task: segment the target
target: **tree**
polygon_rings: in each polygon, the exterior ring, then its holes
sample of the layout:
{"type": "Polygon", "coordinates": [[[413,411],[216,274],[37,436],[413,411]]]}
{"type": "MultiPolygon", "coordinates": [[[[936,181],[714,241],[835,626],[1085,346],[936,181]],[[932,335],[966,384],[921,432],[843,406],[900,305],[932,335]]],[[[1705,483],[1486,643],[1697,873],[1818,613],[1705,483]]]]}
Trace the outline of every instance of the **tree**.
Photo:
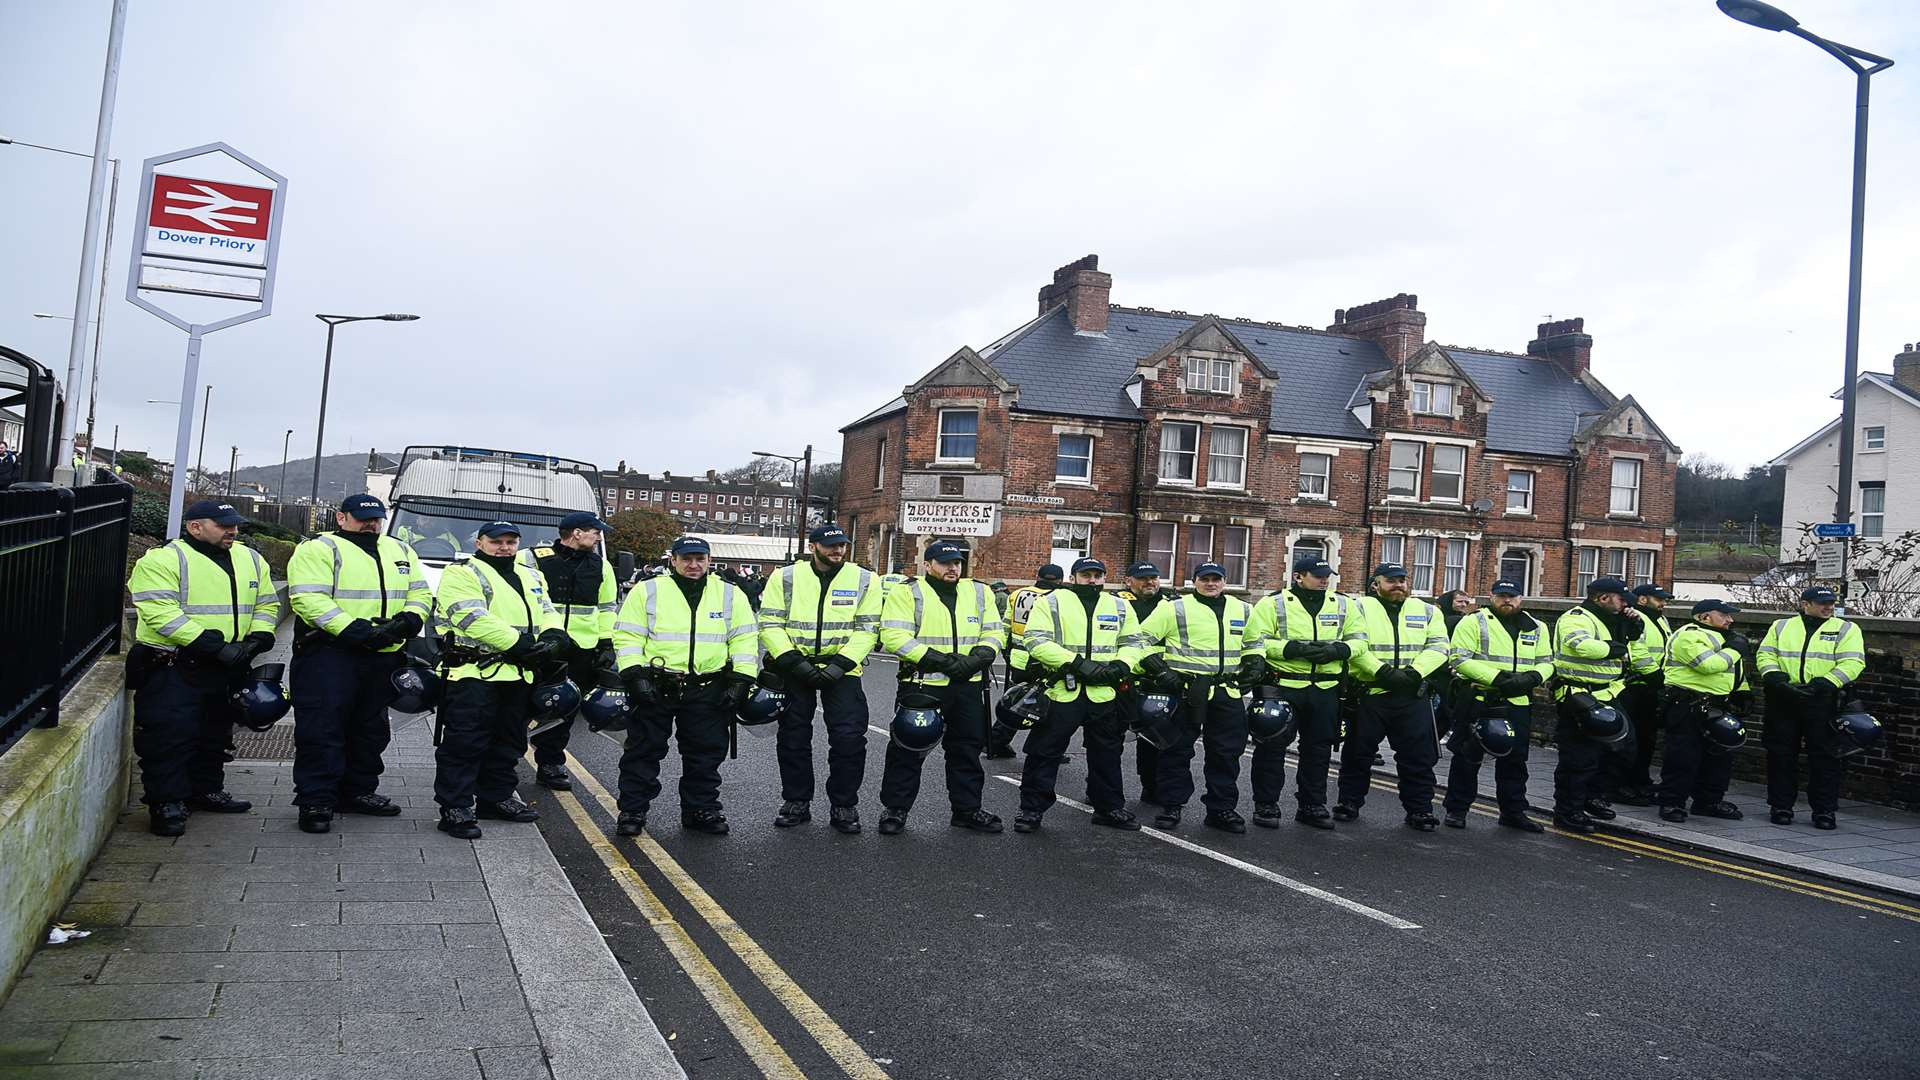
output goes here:
{"type": "Polygon", "coordinates": [[[810,497],[817,500],[824,499],[829,506],[836,506],[841,487],[842,475],[842,465],[838,461],[814,466],[810,480],[810,497]]]}
{"type": "Polygon", "coordinates": [[[746,464],[718,473],[718,479],[724,482],[740,484],[783,485],[790,483],[795,473],[790,463],[777,458],[755,457],[746,464]]]}
{"type": "Polygon", "coordinates": [[[643,563],[663,557],[671,541],[681,533],[680,525],[674,518],[663,511],[649,507],[630,509],[614,514],[608,521],[611,531],[607,538],[608,548],[613,551],[630,551],[643,563]]]}

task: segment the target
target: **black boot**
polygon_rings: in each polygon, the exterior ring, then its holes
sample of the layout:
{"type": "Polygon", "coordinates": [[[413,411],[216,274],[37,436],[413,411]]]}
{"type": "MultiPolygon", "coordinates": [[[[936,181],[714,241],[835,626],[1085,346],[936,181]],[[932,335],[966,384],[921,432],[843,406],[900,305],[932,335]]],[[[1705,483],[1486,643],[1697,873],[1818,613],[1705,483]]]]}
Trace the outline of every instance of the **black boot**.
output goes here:
{"type": "Polygon", "coordinates": [[[952,826],[983,833],[994,834],[1003,832],[1002,821],[998,816],[980,809],[969,811],[954,811],[949,821],[952,826]]]}
{"type": "Polygon", "coordinates": [[[1410,811],[1405,816],[1405,823],[1411,828],[1417,831],[1430,832],[1436,828],[1438,821],[1432,811],[1410,811]]]}
{"type": "Polygon", "coordinates": [[[1360,807],[1344,802],[1338,802],[1332,810],[1332,817],[1335,821],[1344,822],[1351,822],[1357,820],[1360,815],[1360,807]]]}
{"type": "Polygon", "coordinates": [[[1262,803],[1255,806],[1252,822],[1257,826],[1270,829],[1278,829],[1282,817],[1278,803],[1262,803]]]}
{"type": "Polygon", "coordinates": [[[727,819],[720,810],[704,810],[682,811],[682,824],[685,829],[716,836],[727,835],[730,829],[727,819]]]}
{"type": "Polygon", "coordinates": [[[330,832],[334,814],[334,807],[325,805],[300,806],[299,827],[301,831],[314,834],[324,834],[330,832]]]}
{"type": "Polygon", "coordinates": [[[1022,810],[1017,813],[1014,820],[1014,830],[1018,833],[1032,833],[1041,829],[1042,815],[1038,812],[1022,810]]]}
{"type": "MultiPolygon", "coordinates": [[[[1501,812],[1498,821],[1499,825],[1530,833],[1544,833],[1544,827],[1523,811],[1501,812]]],[[[1591,831],[1590,823],[1587,831],[1591,831]]]]}
{"type": "Polygon", "coordinates": [[[1575,810],[1567,813],[1556,812],[1553,817],[1554,825],[1570,832],[1584,835],[1596,832],[1596,827],[1592,819],[1584,812],[1580,810],[1575,810]]]}
{"type": "Polygon", "coordinates": [[[1091,820],[1094,825],[1113,828],[1125,831],[1136,831],[1141,827],[1134,814],[1128,810],[1122,808],[1111,810],[1095,810],[1091,820]]]}
{"type": "Polygon", "coordinates": [[[1247,829],[1245,819],[1235,810],[1229,809],[1217,811],[1208,810],[1203,822],[1204,826],[1235,834],[1244,834],[1247,829]]]}
{"type": "Polygon", "coordinates": [[[401,814],[402,808],[387,798],[375,793],[366,793],[342,801],[338,808],[340,812],[382,817],[395,817],[401,814]]]}
{"type": "Polygon", "coordinates": [[[789,800],[784,802],[773,823],[780,828],[789,828],[811,821],[810,804],[803,801],[789,800]]]}
{"type": "Polygon", "coordinates": [[[1163,806],[1154,819],[1154,827],[1161,829],[1173,829],[1178,827],[1182,820],[1183,808],[1179,806],[1163,806]]]}
{"type": "Polygon", "coordinates": [[[183,835],[189,812],[184,802],[174,801],[154,805],[149,808],[150,819],[149,830],[153,835],[167,837],[178,837],[183,835]]]}
{"type": "Polygon", "coordinates": [[[1723,799],[1717,802],[1703,803],[1699,800],[1694,800],[1692,808],[1693,813],[1703,816],[1726,820],[1741,820],[1744,816],[1738,805],[1723,799]]]}
{"type": "Polygon", "coordinates": [[[537,821],[540,815],[517,796],[517,794],[509,794],[507,798],[496,802],[482,801],[478,803],[477,817],[521,823],[537,821]]]}
{"type": "Polygon", "coordinates": [[[1795,820],[1794,810],[1774,808],[1770,810],[1769,819],[1770,823],[1774,825],[1791,825],[1795,820]]]}
{"type": "Polygon", "coordinates": [[[884,808],[878,823],[878,832],[882,835],[897,835],[904,830],[907,818],[907,811],[903,809],[891,808],[884,808]]]}
{"type": "Polygon", "coordinates": [[[482,835],[482,829],[478,824],[473,810],[465,807],[443,807],[440,812],[440,817],[437,828],[455,838],[466,840],[479,839],[482,835]]]}
{"type": "Polygon", "coordinates": [[[1660,808],[1659,815],[1663,821],[1677,824],[1686,822],[1689,812],[1682,806],[1668,806],[1660,808]]]}
{"type": "Polygon", "coordinates": [[[850,806],[843,807],[837,806],[831,808],[830,823],[835,830],[844,834],[858,834],[861,830],[861,824],[857,808],[850,806]]]}
{"type": "Polygon", "coordinates": [[[1442,821],[1448,828],[1465,829],[1467,822],[1467,812],[1463,811],[1446,810],[1442,821]]]}
{"type": "Polygon", "coordinates": [[[1584,812],[1589,818],[1601,821],[1608,821],[1613,820],[1618,816],[1607,799],[1599,798],[1590,798],[1584,805],[1584,812]]]}
{"type": "Polygon", "coordinates": [[[623,812],[618,815],[616,823],[616,836],[638,836],[643,832],[647,819],[645,813],[635,812],[623,812]]]}
{"type": "Polygon", "coordinates": [[[1327,830],[1332,830],[1334,826],[1332,816],[1324,805],[1302,806],[1297,809],[1295,816],[1296,822],[1318,829],[1327,830]]]}
{"type": "Polygon", "coordinates": [[[236,799],[223,790],[191,797],[187,802],[189,809],[213,813],[232,814],[245,813],[251,809],[252,802],[236,799]]]}
{"type": "Polygon", "coordinates": [[[536,766],[536,783],[551,790],[562,791],[570,791],[573,787],[571,778],[564,766],[556,764],[550,765],[541,764],[536,766]]]}

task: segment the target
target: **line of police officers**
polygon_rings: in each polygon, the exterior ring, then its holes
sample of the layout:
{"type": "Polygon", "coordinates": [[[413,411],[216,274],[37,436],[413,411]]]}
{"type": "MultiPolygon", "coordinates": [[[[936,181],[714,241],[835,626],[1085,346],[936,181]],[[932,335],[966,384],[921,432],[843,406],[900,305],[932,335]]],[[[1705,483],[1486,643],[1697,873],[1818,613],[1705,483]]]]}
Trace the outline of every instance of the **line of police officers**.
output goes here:
{"type": "MultiPolygon", "coordinates": [[[[1517,584],[1496,581],[1488,610],[1442,609],[1412,596],[1405,567],[1383,562],[1359,598],[1331,591],[1332,566],[1315,557],[1294,564],[1291,587],[1251,602],[1227,594],[1224,568],[1202,563],[1187,596],[1165,592],[1151,563],[1131,566],[1127,593],[1107,593],[1105,564],[1083,557],[1064,573],[1051,565],[1011,597],[1008,622],[986,584],[960,576],[965,552],[943,541],[928,546],[920,577],[892,582],[850,562],[847,534],[830,524],[811,532],[809,556],[771,576],[757,620],[743,592],[713,574],[707,542],[684,536],[670,546],[670,572],[638,583],[617,607],[612,567],[596,552],[605,524],[586,512],[562,520],[557,544],[523,553],[512,522],[482,525],[473,558],[446,566],[432,600],[413,549],[380,531],[387,511],[376,497],[344,499],[331,532],[299,544],[287,569],[294,616],[295,786],[302,830],[327,832],[336,813],[399,814],[377,788],[406,644],[431,620],[444,640],[435,792],[442,832],[476,838],[479,818],[529,822],[538,816],[514,791],[530,717],[552,707],[536,684],[564,669],[576,683],[623,691],[632,704],[620,765],[617,833],[643,831],[670,741],[683,757],[678,801],[683,828],[726,834],[719,768],[750,694],[775,686],[783,829],[811,820],[816,702],[827,730],[830,824],[857,834],[870,713],[859,674],[876,646],[898,659],[903,708],[938,722],[953,827],[1000,833],[1002,820],[982,808],[983,758],[1010,756],[1012,735],[1029,723],[1015,832],[1039,830],[1073,734],[1081,734],[1095,825],[1138,830],[1122,786],[1124,736],[1155,712],[1160,735],[1144,744],[1135,768],[1159,828],[1176,828],[1195,789],[1190,762],[1201,745],[1205,825],[1239,834],[1239,768],[1250,740],[1253,825],[1278,828],[1286,751],[1298,738],[1294,820],[1321,830],[1362,816],[1379,742],[1392,745],[1405,824],[1430,832],[1441,738],[1454,750],[1442,807],[1445,825],[1463,828],[1484,758],[1494,756],[1501,824],[1537,833],[1524,790],[1533,691],[1549,683],[1557,714],[1553,820],[1576,833],[1614,816],[1608,795],[1640,796],[1655,730],[1668,744],[1657,799],[1667,820],[1741,814],[1725,797],[1751,663],[1767,692],[1769,795],[1774,823],[1792,822],[1798,749],[1807,746],[1814,824],[1833,829],[1845,735],[1832,723],[1865,658],[1859,627],[1834,616],[1831,590],[1807,589],[1800,615],[1776,621],[1757,648],[1731,629],[1736,607],[1710,599],[1678,630],[1663,619],[1664,592],[1601,577],[1551,629],[1525,611],[1517,584]],[[1003,654],[1029,708],[993,722],[991,668],[1003,654]],[[1335,805],[1326,805],[1334,749],[1341,749],[1335,805]],[[1342,710],[1342,685],[1352,684],[1352,730],[1342,710]],[[1436,692],[1445,690],[1446,728],[1435,725],[1436,692]]],[[[189,506],[186,536],[141,557],[128,584],[140,616],[128,676],[136,695],[136,743],[154,832],[179,836],[189,809],[243,813],[249,805],[224,793],[220,765],[234,698],[281,616],[264,560],[234,542],[241,516],[222,503],[189,506]]],[[[882,767],[880,833],[901,833],[916,800],[927,746],[901,739],[897,722],[882,767]]],[[[547,724],[535,741],[537,782],[565,790],[567,724],[547,724]]]]}

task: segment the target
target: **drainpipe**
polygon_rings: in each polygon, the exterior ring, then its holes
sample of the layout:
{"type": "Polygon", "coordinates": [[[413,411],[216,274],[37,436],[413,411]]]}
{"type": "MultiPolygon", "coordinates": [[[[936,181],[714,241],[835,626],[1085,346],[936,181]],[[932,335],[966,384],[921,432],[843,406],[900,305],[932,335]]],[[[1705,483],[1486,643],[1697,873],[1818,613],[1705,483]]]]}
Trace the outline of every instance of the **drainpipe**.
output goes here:
{"type": "Polygon", "coordinates": [[[1363,485],[1362,522],[1363,531],[1365,535],[1364,556],[1361,570],[1363,574],[1374,565],[1374,535],[1371,528],[1372,520],[1372,487],[1374,454],[1379,443],[1376,439],[1366,450],[1363,485]]]}
{"type": "Polygon", "coordinates": [[[1144,447],[1147,431],[1147,423],[1143,420],[1137,430],[1129,508],[1131,518],[1129,548],[1129,564],[1141,561],[1139,547],[1140,512],[1144,447]]]}
{"type": "Polygon", "coordinates": [[[1573,527],[1577,505],[1580,473],[1580,461],[1577,456],[1570,467],[1566,517],[1563,531],[1567,548],[1567,570],[1569,595],[1577,596],[1580,592],[1577,588],[1577,568],[1578,560],[1573,527]]]}

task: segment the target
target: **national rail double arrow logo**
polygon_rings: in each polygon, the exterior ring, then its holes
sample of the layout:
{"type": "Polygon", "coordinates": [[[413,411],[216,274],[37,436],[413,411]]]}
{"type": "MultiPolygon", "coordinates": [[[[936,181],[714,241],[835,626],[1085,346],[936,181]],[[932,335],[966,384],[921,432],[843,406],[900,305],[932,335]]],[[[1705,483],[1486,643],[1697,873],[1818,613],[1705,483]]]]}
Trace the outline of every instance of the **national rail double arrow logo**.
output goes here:
{"type": "Polygon", "coordinates": [[[169,191],[164,195],[168,202],[200,203],[205,205],[186,207],[163,206],[160,212],[192,218],[211,228],[221,232],[233,232],[227,222],[254,224],[259,220],[260,203],[256,201],[243,201],[204,183],[195,182],[190,185],[193,191],[169,191]],[[254,210],[255,214],[238,214],[225,212],[234,209],[254,210]]]}

